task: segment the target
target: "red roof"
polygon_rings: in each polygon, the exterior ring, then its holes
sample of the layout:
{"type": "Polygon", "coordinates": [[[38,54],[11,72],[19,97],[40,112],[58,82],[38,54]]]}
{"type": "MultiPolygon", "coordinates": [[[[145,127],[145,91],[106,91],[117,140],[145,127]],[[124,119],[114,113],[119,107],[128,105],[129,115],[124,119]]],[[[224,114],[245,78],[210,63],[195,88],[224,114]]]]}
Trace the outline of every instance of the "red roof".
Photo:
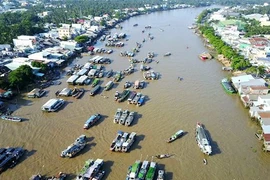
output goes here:
{"type": "Polygon", "coordinates": [[[263,134],[263,136],[265,140],[266,141],[270,141],[270,134],[263,134]]]}

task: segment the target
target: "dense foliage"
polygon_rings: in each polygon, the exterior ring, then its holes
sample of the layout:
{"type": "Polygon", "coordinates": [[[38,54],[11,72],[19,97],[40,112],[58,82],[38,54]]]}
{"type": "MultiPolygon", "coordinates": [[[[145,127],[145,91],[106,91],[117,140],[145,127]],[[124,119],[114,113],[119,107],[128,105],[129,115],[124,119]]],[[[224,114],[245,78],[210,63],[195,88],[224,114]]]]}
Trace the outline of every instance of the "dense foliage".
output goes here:
{"type": "Polygon", "coordinates": [[[74,40],[78,43],[80,44],[83,43],[87,42],[89,39],[89,37],[85,35],[81,35],[81,36],[74,37],[76,38],[74,40]]]}
{"type": "Polygon", "coordinates": [[[209,26],[205,25],[204,26],[200,26],[200,28],[199,28],[201,32],[209,41],[209,43],[213,45],[216,50],[218,54],[223,54],[225,58],[229,59],[231,62],[231,67],[236,70],[243,70],[251,66],[249,62],[250,61],[245,60],[243,56],[238,54],[238,52],[228,45],[223,42],[220,37],[215,35],[215,32],[213,28],[209,26]]]}
{"type": "Polygon", "coordinates": [[[30,84],[32,81],[33,83],[34,74],[33,76],[32,68],[30,66],[26,65],[22,65],[17,69],[9,73],[8,80],[10,84],[10,88],[11,87],[20,89],[25,87],[25,85],[30,84]]]}

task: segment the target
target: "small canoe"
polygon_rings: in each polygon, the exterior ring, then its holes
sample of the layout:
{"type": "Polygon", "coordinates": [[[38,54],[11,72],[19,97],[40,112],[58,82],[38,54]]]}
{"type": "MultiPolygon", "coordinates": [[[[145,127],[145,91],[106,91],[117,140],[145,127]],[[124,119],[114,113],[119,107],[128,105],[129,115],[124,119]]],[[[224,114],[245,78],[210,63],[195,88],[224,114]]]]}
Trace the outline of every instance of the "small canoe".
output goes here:
{"type": "Polygon", "coordinates": [[[167,140],[168,143],[170,143],[177,139],[178,138],[183,135],[184,131],[183,133],[183,130],[180,130],[178,131],[167,140]]]}
{"type": "Polygon", "coordinates": [[[172,154],[162,154],[154,156],[159,159],[169,158],[175,155],[172,154]]]}

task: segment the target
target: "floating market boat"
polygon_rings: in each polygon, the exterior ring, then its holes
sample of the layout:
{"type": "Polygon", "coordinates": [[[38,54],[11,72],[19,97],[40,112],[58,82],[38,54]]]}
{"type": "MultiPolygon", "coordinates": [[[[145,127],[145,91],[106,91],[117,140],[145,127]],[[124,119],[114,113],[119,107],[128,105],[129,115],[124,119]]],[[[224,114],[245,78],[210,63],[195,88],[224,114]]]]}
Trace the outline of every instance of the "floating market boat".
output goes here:
{"type": "Polygon", "coordinates": [[[175,155],[172,154],[162,154],[154,156],[159,159],[169,158],[175,155]]]}
{"type": "Polygon", "coordinates": [[[115,82],[121,81],[120,80],[122,77],[122,73],[123,72],[119,71],[117,72],[116,73],[114,77],[113,80],[115,82]]]}
{"type": "Polygon", "coordinates": [[[126,180],[129,180],[129,177],[132,169],[132,165],[131,167],[130,165],[127,171],[127,173],[126,180]]]}
{"type": "Polygon", "coordinates": [[[106,91],[110,90],[113,86],[114,85],[113,81],[110,81],[105,85],[104,90],[106,91]]]}
{"type": "Polygon", "coordinates": [[[128,110],[124,110],[120,118],[120,119],[119,123],[123,125],[124,125],[127,118],[130,112],[128,110]]]}
{"type": "Polygon", "coordinates": [[[172,53],[168,52],[164,54],[165,57],[168,56],[172,55],[170,54],[172,53]]]}
{"type": "Polygon", "coordinates": [[[128,103],[131,104],[132,104],[132,101],[135,97],[137,93],[136,91],[131,91],[131,92],[128,98],[128,103]]]}
{"type": "Polygon", "coordinates": [[[144,103],[145,97],[143,94],[138,101],[137,104],[137,106],[140,106],[144,103]]]}
{"type": "Polygon", "coordinates": [[[114,123],[119,123],[121,115],[122,115],[122,109],[120,108],[118,108],[114,116],[114,123]]]}
{"type": "Polygon", "coordinates": [[[196,132],[195,130],[196,134],[195,137],[198,145],[201,150],[204,154],[210,155],[212,152],[212,148],[210,144],[210,141],[208,137],[202,124],[198,122],[196,126],[196,132]]]}
{"type": "Polygon", "coordinates": [[[120,102],[124,101],[127,96],[129,95],[130,91],[131,90],[125,89],[120,95],[120,97],[116,100],[119,102],[120,102]]]}
{"type": "Polygon", "coordinates": [[[155,175],[157,164],[156,166],[156,162],[152,162],[151,161],[150,166],[147,172],[145,180],[153,180],[155,175]]]}
{"type": "Polygon", "coordinates": [[[77,177],[82,176],[84,175],[82,174],[85,174],[87,170],[88,170],[91,165],[93,165],[94,161],[93,159],[88,159],[85,163],[83,167],[80,171],[77,177]]]}
{"type": "Polygon", "coordinates": [[[124,85],[125,90],[126,89],[130,87],[131,87],[132,84],[130,83],[132,82],[126,81],[124,85]]]}
{"type": "Polygon", "coordinates": [[[107,78],[110,78],[113,74],[113,70],[109,70],[106,75],[107,78]]]}
{"type": "Polygon", "coordinates": [[[158,174],[157,180],[164,180],[165,179],[164,176],[165,173],[164,170],[160,170],[159,169],[158,174]]]}
{"type": "Polygon", "coordinates": [[[139,180],[144,180],[147,172],[149,168],[149,161],[145,161],[147,160],[143,161],[143,162],[138,175],[139,180]]]}
{"type": "Polygon", "coordinates": [[[92,87],[96,87],[94,86],[98,85],[99,81],[100,82],[99,78],[95,78],[92,84],[92,87]]]}
{"type": "Polygon", "coordinates": [[[124,133],[123,131],[118,131],[116,138],[112,141],[110,148],[111,151],[115,150],[116,144],[119,140],[120,141],[124,133]]]}
{"type": "Polygon", "coordinates": [[[221,83],[226,92],[232,94],[236,92],[235,90],[227,78],[225,78],[221,80],[221,83]]]}
{"type": "Polygon", "coordinates": [[[133,100],[132,99],[132,104],[136,104],[135,105],[137,104],[139,100],[142,95],[141,93],[137,93],[133,100]]]}
{"type": "Polygon", "coordinates": [[[125,122],[125,126],[130,126],[132,122],[134,119],[134,112],[130,112],[127,117],[125,122]]]}
{"type": "Polygon", "coordinates": [[[79,136],[77,139],[76,139],[74,143],[73,143],[69,146],[63,151],[62,150],[61,157],[68,157],[70,158],[74,156],[84,148],[86,144],[86,136],[84,135],[79,136]]]}
{"type": "Polygon", "coordinates": [[[101,180],[103,177],[105,173],[105,171],[100,171],[97,173],[96,174],[93,178],[92,180],[101,180]]]}
{"type": "Polygon", "coordinates": [[[182,130],[180,130],[178,131],[167,140],[168,143],[171,143],[172,142],[183,135],[184,133],[184,131],[182,130]]]}
{"type": "Polygon", "coordinates": [[[126,142],[129,135],[129,133],[125,132],[124,133],[121,138],[120,141],[118,141],[116,142],[114,151],[121,151],[122,150],[122,146],[124,142],[126,142]]]}
{"type": "Polygon", "coordinates": [[[90,92],[90,95],[93,96],[100,90],[100,85],[95,86],[90,92]]]}
{"type": "Polygon", "coordinates": [[[16,122],[21,122],[22,120],[22,118],[14,116],[2,115],[0,118],[3,120],[11,121],[16,122]]]}
{"type": "Polygon", "coordinates": [[[84,129],[89,129],[90,127],[91,126],[97,122],[101,117],[101,115],[99,114],[95,114],[93,115],[86,121],[84,125],[84,129]]]}
{"type": "Polygon", "coordinates": [[[130,148],[134,142],[136,137],[136,133],[134,132],[132,132],[129,136],[127,140],[122,144],[122,152],[127,152],[130,148]]]}
{"type": "Polygon", "coordinates": [[[132,166],[131,173],[129,175],[129,179],[132,180],[136,180],[137,177],[140,169],[141,163],[141,161],[140,160],[136,160],[134,164],[132,166]]]}
{"type": "Polygon", "coordinates": [[[104,162],[103,159],[97,159],[87,170],[85,173],[79,176],[78,176],[76,180],[88,180],[92,179],[93,180],[95,177],[98,180],[100,180],[103,176],[105,172],[103,173],[102,172],[100,169],[102,166],[104,162]],[[102,173],[102,174],[98,174],[101,173],[102,173]]]}

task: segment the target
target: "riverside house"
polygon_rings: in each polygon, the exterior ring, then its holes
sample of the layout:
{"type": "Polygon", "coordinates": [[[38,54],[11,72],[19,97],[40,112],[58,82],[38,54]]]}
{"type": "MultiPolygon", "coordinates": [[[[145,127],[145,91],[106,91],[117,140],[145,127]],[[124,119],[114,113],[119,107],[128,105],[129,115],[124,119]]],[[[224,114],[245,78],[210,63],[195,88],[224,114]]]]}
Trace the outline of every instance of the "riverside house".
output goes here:
{"type": "Polygon", "coordinates": [[[270,94],[266,94],[268,95],[262,95],[258,96],[258,97],[257,101],[253,101],[252,106],[250,106],[250,108],[249,113],[252,118],[256,117],[259,112],[266,112],[270,111],[270,94]]]}

